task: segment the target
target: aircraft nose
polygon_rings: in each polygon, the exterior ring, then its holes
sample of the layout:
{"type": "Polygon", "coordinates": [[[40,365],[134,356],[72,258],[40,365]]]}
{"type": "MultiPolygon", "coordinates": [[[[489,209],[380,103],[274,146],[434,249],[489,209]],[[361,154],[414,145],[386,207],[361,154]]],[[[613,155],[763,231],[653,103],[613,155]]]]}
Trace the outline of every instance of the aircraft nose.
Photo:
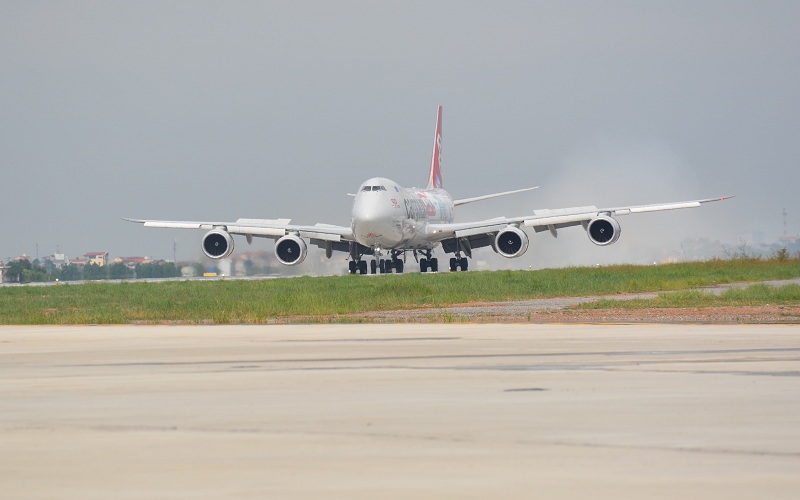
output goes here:
{"type": "Polygon", "coordinates": [[[389,204],[379,196],[375,194],[366,193],[363,195],[358,195],[354,203],[352,213],[352,221],[354,233],[356,237],[362,244],[371,245],[381,244],[382,238],[387,238],[392,231],[392,219],[393,213],[389,204]]]}
{"type": "Polygon", "coordinates": [[[379,206],[372,200],[357,200],[357,203],[354,204],[352,216],[354,225],[358,227],[360,232],[374,232],[372,229],[376,224],[380,222],[383,217],[383,212],[379,206]]]}
{"type": "Polygon", "coordinates": [[[360,199],[354,204],[352,216],[356,220],[360,222],[368,223],[377,221],[381,219],[384,211],[383,211],[378,203],[376,203],[377,200],[360,199]]]}
{"type": "Polygon", "coordinates": [[[391,216],[391,206],[387,195],[383,192],[361,192],[356,196],[353,207],[353,217],[365,221],[375,221],[386,218],[391,216]]]}

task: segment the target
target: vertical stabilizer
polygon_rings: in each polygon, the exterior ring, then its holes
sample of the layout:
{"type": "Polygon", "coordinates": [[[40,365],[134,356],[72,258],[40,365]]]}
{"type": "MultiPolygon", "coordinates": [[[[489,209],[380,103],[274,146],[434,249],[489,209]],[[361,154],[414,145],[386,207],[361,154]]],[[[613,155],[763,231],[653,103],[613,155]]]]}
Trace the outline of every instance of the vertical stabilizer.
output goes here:
{"type": "Polygon", "coordinates": [[[434,141],[433,146],[433,151],[428,180],[427,189],[439,189],[443,188],[441,170],[441,150],[442,128],[442,107],[440,104],[438,107],[434,141]]]}

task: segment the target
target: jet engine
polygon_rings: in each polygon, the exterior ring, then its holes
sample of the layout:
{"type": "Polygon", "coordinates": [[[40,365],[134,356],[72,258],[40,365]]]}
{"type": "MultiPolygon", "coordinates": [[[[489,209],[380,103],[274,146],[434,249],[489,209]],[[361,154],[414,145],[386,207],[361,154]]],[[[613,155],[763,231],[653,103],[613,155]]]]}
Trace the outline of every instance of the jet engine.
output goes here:
{"type": "Polygon", "coordinates": [[[591,220],[587,226],[587,233],[590,240],[595,244],[601,246],[609,245],[614,243],[620,238],[621,228],[617,220],[609,216],[600,216],[591,220]]]}
{"type": "Polygon", "coordinates": [[[275,245],[275,249],[277,258],[283,265],[295,265],[301,263],[306,258],[307,252],[307,246],[304,240],[298,236],[293,234],[289,234],[278,239],[275,245]]]}
{"type": "Polygon", "coordinates": [[[234,242],[232,237],[229,233],[222,229],[211,229],[202,239],[202,249],[205,255],[213,259],[221,259],[230,255],[234,249],[234,242]]]}
{"type": "Polygon", "coordinates": [[[519,257],[525,253],[529,244],[529,240],[527,234],[522,230],[514,226],[510,226],[497,233],[493,246],[495,251],[504,257],[509,258],[519,257]]]}

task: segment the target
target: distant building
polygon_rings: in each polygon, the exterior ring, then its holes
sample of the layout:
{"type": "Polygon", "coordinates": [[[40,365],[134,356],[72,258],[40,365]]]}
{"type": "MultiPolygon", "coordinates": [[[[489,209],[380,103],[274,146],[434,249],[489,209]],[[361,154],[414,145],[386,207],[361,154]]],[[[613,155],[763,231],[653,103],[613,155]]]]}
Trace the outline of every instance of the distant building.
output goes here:
{"type": "Polygon", "coordinates": [[[93,252],[85,253],[84,257],[86,260],[85,264],[94,264],[102,267],[108,265],[108,251],[104,252],[93,252]]]}
{"type": "Polygon", "coordinates": [[[147,257],[118,257],[113,260],[113,264],[123,264],[131,268],[135,268],[136,265],[143,264],[147,264],[153,262],[147,257]]]}
{"type": "Polygon", "coordinates": [[[75,259],[71,259],[70,264],[74,265],[80,268],[82,268],[88,263],[87,259],[83,259],[77,258],[75,259]]]}
{"type": "Polygon", "coordinates": [[[59,269],[63,268],[65,266],[70,264],[70,260],[64,254],[56,253],[52,255],[41,258],[43,262],[49,262],[54,268],[59,269]]]}
{"type": "Polygon", "coordinates": [[[5,265],[1,262],[0,263],[0,283],[2,283],[6,282],[6,274],[10,267],[5,265]]]}

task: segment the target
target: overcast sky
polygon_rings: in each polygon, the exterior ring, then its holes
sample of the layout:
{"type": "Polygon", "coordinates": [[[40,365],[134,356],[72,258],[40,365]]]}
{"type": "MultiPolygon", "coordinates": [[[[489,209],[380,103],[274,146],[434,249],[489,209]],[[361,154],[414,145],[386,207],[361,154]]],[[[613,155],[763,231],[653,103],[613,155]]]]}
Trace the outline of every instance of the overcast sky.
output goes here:
{"type": "MultiPolygon", "coordinates": [[[[737,194],[735,199],[693,210],[623,217],[621,242],[607,248],[594,247],[579,228],[563,231],[555,241],[548,233],[534,234],[527,256],[507,263],[514,267],[636,260],[679,248],[685,238],[705,237],[735,246],[747,232],[763,231],[769,240],[783,234],[782,209],[789,210],[789,232],[800,233],[800,1],[417,2],[0,1],[0,162],[1,258],[59,251],[73,257],[91,251],[170,258],[175,237],[180,260],[199,256],[201,231],[150,229],[122,221],[122,217],[203,220],[291,217],[293,222],[349,225],[350,193],[367,177],[386,176],[411,187],[425,184],[437,105],[444,105],[443,170],[445,188],[458,198],[540,184],[539,191],[462,208],[456,220],[521,215],[537,208],[639,204],[737,194]]],[[[253,248],[273,248],[269,240],[257,240],[253,248]]],[[[249,247],[237,238],[237,250],[249,247]]]]}

